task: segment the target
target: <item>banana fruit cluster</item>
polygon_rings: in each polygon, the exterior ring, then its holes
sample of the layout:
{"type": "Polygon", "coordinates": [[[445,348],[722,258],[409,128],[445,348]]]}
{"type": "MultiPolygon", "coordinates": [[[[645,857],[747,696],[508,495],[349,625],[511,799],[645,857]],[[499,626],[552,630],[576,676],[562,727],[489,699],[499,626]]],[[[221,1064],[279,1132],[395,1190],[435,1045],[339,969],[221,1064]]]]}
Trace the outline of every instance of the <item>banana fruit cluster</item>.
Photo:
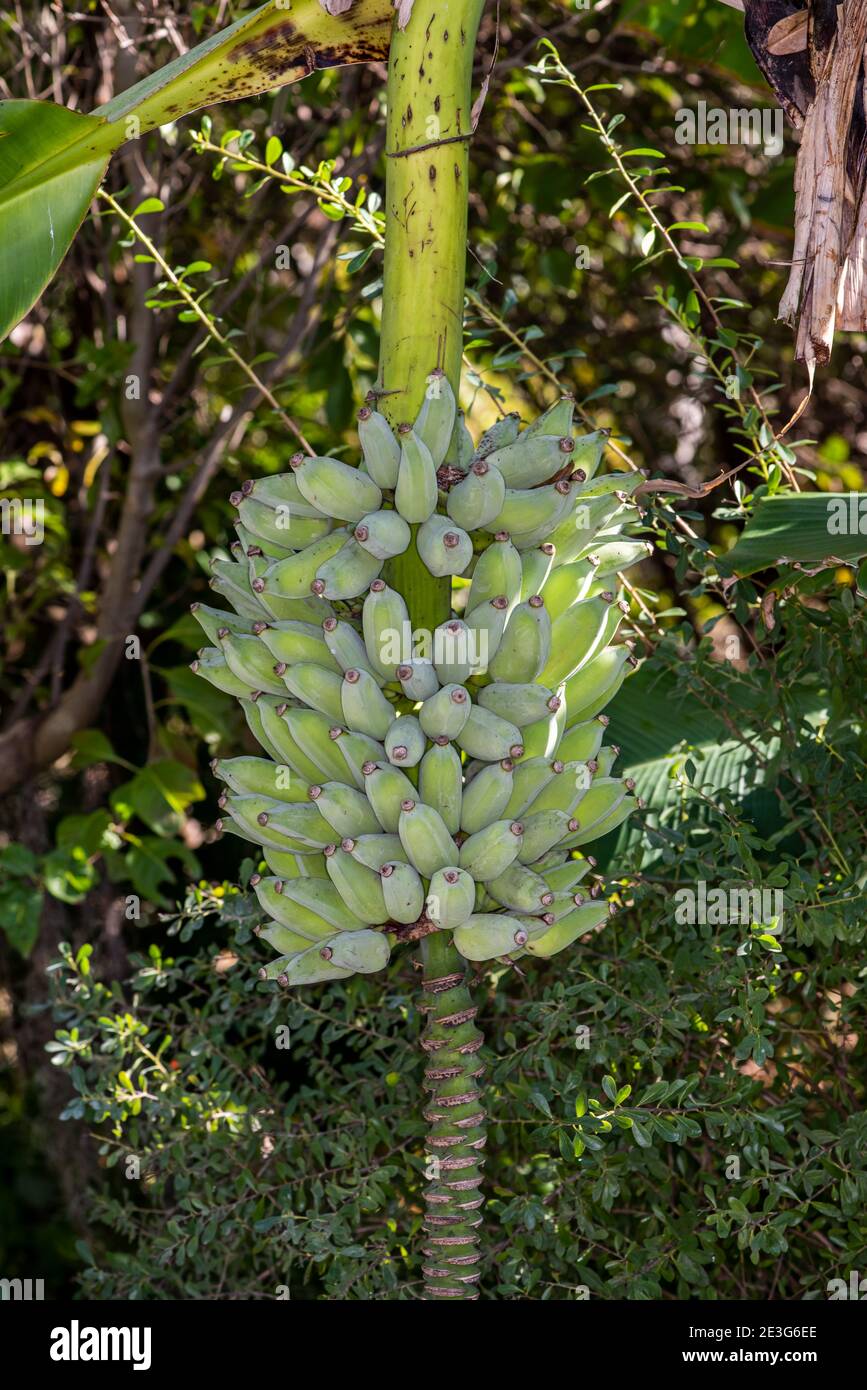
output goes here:
{"type": "Polygon", "coordinates": [[[232,561],[215,560],[211,585],[232,611],[196,604],[192,611],[209,639],[191,669],[238,700],[263,755],[216,760],[213,769],[224,784],[221,827],[260,847],[267,871],[251,880],[267,921],[259,934],[277,953],[260,977],[300,985],[379,970],[396,944],[438,930],[451,932],[457,950],[470,962],[551,956],[605,923],[610,905],[580,889],[594,862],[586,846],[626,820],[636,803],[633,782],[613,774],[618,748],[605,744],[606,706],[636,663],[628,643],[615,641],[626,605],[617,590],[617,574],[646,556],[648,545],[630,535],[639,514],[631,497],[640,475],[597,474],[606,434],[572,434],[572,400],[560,400],[521,433],[516,415],[505,416],[474,445],[446,377],[433,372],[419,417],[395,431],[371,404],[358,413],[363,464],[356,468],[331,457],[293,456],[291,473],[248,481],[231,497],[238,514],[232,561]],[[382,578],[385,566],[412,546],[432,577],[451,576],[452,616],[431,633],[414,631],[404,598],[382,578]]]}

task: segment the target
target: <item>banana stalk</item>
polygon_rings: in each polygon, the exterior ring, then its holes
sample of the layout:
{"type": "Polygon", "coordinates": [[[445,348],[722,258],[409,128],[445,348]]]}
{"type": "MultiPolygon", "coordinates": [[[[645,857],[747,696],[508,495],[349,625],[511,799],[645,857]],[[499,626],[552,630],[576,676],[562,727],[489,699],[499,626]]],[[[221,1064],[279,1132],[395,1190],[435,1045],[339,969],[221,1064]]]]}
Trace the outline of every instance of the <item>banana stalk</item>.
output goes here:
{"type": "MultiPolygon", "coordinates": [[[[409,23],[403,31],[395,24],[389,53],[386,149],[386,234],[379,380],[381,412],[395,428],[415,420],[423,402],[435,406],[439,378],[429,379],[439,368],[457,398],[462,355],[472,68],[476,37],[484,0],[415,0],[409,23]]],[[[444,931],[422,940],[423,1008],[431,1011],[422,1044],[427,1056],[425,1084],[434,1094],[425,1112],[429,1123],[424,1259],[425,1290],[427,1298],[477,1299],[480,1151],[484,1144],[485,1113],[477,1078],[482,1037],[472,1023],[475,1012],[466,982],[468,967],[444,931]]],[[[405,599],[413,628],[433,632],[451,617],[451,576],[434,577],[414,544],[386,565],[387,582],[405,599]]]]}

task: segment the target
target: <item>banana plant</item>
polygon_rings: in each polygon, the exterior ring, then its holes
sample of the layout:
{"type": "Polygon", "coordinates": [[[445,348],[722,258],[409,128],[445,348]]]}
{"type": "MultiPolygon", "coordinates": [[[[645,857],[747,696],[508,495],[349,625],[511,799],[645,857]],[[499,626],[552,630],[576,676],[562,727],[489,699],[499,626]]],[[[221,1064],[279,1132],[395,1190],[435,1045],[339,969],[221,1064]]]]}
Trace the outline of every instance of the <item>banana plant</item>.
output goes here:
{"type": "Polygon", "coordinates": [[[522,429],[518,415],[506,415],[475,440],[459,408],[474,47],[484,0],[419,0],[399,7],[392,34],[389,0],[358,0],[338,17],[313,0],[268,4],[88,117],[43,102],[0,103],[0,325],[8,329],[28,310],[59,264],[118,145],[204,104],[266,90],[324,65],[388,56],[384,286],[378,383],[357,414],[361,457],[356,464],[298,452],[287,474],[250,479],[232,496],[238,518],[231,561],[214,561],[211,584],[229,607],[193,606],[207,640],[192,669],[238,699],[262,755],[218,759],[223,829],[255,844],[261,869],[251,880],[263,913],[258,935],[275,953],[260,975],[286,989],[380,971],[403,944],[420,951],[426,1138],[422,1265],[427,1299],[479,1298],[486,1115],[482,1045],[470,973],[547,959],[604,927],[611,911],[595,880],[589,844],[626,821],[637,802],[634,782],[614,772],[618,749],[606,741],[606,706],[637,662],[617,633],[625,610],[617,575],[645,556],[633,494],[642,474],[600,473],[605,432],[578,433],[571,399],[562,398],[522,429]]]}
{"type": "Polygon", "coordinates": [[[62,262],[106,171],[111,155],[127,142],[207,105],[251,96],[296,81],[318,68],[383,59],[387,55],[392,15],[390,0],[355,0],[349,12],[329,13],[318,0],[270,0],[88,115],[42,100],[0,100],[0,341],[5,338],[38,299],[62,262]]]}
{"type": "Polygon", "coordinates": [[[625,607],[617,574],[646,555],[646,544],[629,534],[639,517],[632,496],[641,474],[598,473],[605,446],[604,432],[576,433],[571,399],[561,399],[523,429],[511,414],[474,440],[458,407],[467,226],[472,60],[483,0],[416,0],[408,24],[391,37],[387,89],[385,261],[379,381],[357,414],[361,457],[356,463],[298,452],[286,474],[250,479],[230,498],[238,513],[232,561],[215,561],[212,585],[233,611],[197,604],[193,611],[208,639],[192,669],[238,699],[262,755],[216,760],[213,770],[224,783],[220,829],[254,843],[264,871],[251,879],[264,915],[258,935],[275,953],[260,977],[287,989],[380,971],[401,945],[418,943],[427,1132],[422,1262],[426,1298],[468,1300],[479,1297],[486,1116],[482,1043],[469,973],[548,958],[606,926],[611,910],[594,881],[590,843],[624,822],[636,804],[634,783],[614,772],[618,749],[607,743],[605,706],[637,661],[617,637],[625,607]]]}

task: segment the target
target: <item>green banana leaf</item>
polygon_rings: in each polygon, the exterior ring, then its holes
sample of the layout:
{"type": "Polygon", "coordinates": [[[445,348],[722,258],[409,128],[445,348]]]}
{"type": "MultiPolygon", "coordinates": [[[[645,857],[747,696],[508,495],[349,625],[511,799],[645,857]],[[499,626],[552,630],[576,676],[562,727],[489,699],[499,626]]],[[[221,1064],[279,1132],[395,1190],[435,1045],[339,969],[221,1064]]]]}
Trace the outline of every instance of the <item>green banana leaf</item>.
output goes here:
{"type": "Polygon", "coordinates": [[[819,564],[826,560],[853,563],[867,555],[867,493],[810,493],[763,497],[734,547],[718,560],[720,571],[725,574],[749,575],[761,570],[794,561],[804,564],[819,564]]]}
{"type": "Polygon", "coordinates": [[[113,152],[129,140],[208,105],[248,97],[299,80],[316,69],[377,60],[387,57],[393,13],[390,0],[358,0],[342,15],[329,15],[316,0],[270,0],[87,116],[44,101],[14,100],[0,102],[0,341],[6,337],[37,300],[59,267],[98,187],[113,152]]]}
{"type": "MultiPolygon", "coordinates": [[[[625,684],[607,709],[611,721],[609,734],[622,750],[617,768],[636,782],[636,794],[648,804],[644,816],[652,826],[664,818],[670,824],[671,814],[690,794],[689,788],[706,788],[716,799],[722,791],[736,800],[762,836],[769,836],[781,828],[779,801],[774,792],[778,738],[763,731],[756,695],[733,675],[726,693],[726,715],[744,730],[749,742],[732,737],[730,725],[688,694],[679,693],[674,675],[649,660],[625,684]],[[691,765],[688,788],[679,778],[678,771],[688,759],[691,765]]],[[[625,851],[638,844],[644,832],[635,818],[591,847],[602,867],[622,861],[625,851]]],[[[821,692],[801,711],[809,721],[821,720],[825,708],[821,692]]],[[[660,851],[645,852],[645,868],[657,858],[660,851]]]]}

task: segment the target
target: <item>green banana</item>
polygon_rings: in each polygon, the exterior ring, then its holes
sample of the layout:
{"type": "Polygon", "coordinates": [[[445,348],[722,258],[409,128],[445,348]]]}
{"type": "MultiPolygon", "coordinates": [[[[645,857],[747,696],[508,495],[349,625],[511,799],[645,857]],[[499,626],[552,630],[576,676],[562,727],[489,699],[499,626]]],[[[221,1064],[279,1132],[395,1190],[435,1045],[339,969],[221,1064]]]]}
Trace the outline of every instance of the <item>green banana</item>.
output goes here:
{"type": "Polygon", "coordinates": [[[323,816],[316,805],[311,802],[305,804],[274,802],[271,808],[266,810],[267,820],[263,821],[261,815],[257,816],[257,823],[269,826],[271,831],[295,840],[311,849],[322,850],[333,838],[333,828],[323,816]]]}
{"type": "Polygon", "coordinates": [[[324,714],[334,723],[338,723],[343,716],[342,694],[344,678],[333,671],[311,662],[299,663],[288,667],[280,661],[275,669],[288,691],[297,699],[311,708],[324,714]]]}
{"type": "Polygon", "coordinates": [[[200,649],[195,660],[190,665],[191,670],[225,693],[241,698],[249,698],[253,688],[250,683],[237,675],[228,666],[222,651],[215,648],[207,647],[200,649]]]}
{"type": "Polygon", "coordinates": [[[553,687],[566,680],[594,657],[604,643],[609,624],[613,597],[610,601],[600,596],[575,604],[553,622],[551,632],[550,657],[537,676],[543,684],[553,687]]]}
{"type": "Polygon", "coordinates": [[[495,534],[492,542],[479,556],[474,567],[466,605],[465,614],[469,615],[478,606],[500,596],[506,596],[511,608],[516,603],[523,576],[521,552],[512,544],[507,531],[495,534]]]}
{"type": "Polygon", "coordinates": [[[222,651],[229,669],[252,689],[275,695],[285,694],[285,687],[279,675],[275,673],[274,659],[258,637],[234,633],[227,629],[221,629],[218,633],[222,651]]]}
{"type": "Polygon", "coordinates": [[[473,460],[475,447],[472,437],[466,426],[464,413],[458,409],[449,446],[442,467],[452,470],[457,474],[465,474],[473,460]]]}
{"type": "Polygon", "coordinates": [[[438,810],[422,802],[408,799],[402,803],[398,827],[398,832],[406,857],[423,877],[430,878],[438,869],[450,866],[454,861],[456,845],[438,810]]]}
{"type": "Polygon", "coordinates": [[[362,608],[362,630],[368,661],[375,671],[386,680],[392,680],[399,658],[406,631],[411,629],[408,609],[402,597],[381,579],[377,578],[371,584],[362,608]]]}
{"type": "Polygon", "coordinates": [[[481,459],[488,457],[491,453],[510,444],[517,438],[520,424],[520,415],[516,412],[510,412],[500,418],[482,434],[475,452],[475,457],[481,459]]]}
{"type": "Polygon", "coordinates": [[[344,673],[342,685],[342,712],[348,726],[381,742],[385,738],[394,716],[393,708],[382,692],[373,676],[363,669],[351,668],[344,673]]]}
{"type": "Polygon", "coordinates": [[[564,763],[558,759],[555,764],[555,775],[538,794],[530,804],[527,814],[533,815],[548,809],[556,809],[578,815],[575,809],[583,799],[593,779],[593,771],[588,763],[578,762],[564,763]]]}
{"type": "Polygon", "coordinates": [[[586,560],[577,560],[553,568],[544,586],[543,595],[552,622],[557,620],[564,612],[586,597],[588,587],[593,581],[593,569],[586,560]]]}
{"type": "MultiPolygon", "coordinates": [[[[286,541],[279,545],[260,535],[256,535],[244,527],[239,520],[235,522],[237,545],[241,548],[236,550],[234,541],[231,547],[233,555],[240,561],[242,556],[251,559],[255,557],[264,557],[267,561],[285,558],[296,552],[286,541]]],[[[320,535],[325,534],[330,528],[326,526],[319,531],[320,535]]]]}
{"type": "Polygon", "coordinates": [[[240,491],[243,497],[250,499],[275,511],[284,508],[301,517],[316,518],[322,515],[318,508],[310,504],[300,491],[294,473],[282,473],[242,482],[240,491]]]}
{"type": "Polygon", "coordinates": [[[543,595],[550,614],[550,608],[544,590],[555,562],[556,552],[552,544],[546,542],[539,546],[526,549],[518,553],[520,557],[522,572],[520,599],[523,602],[535,595],[543,595]]]}
{"type": "Polygon", "coordinates": [[[511,864],[500,875],[486,882],[486,890],[495,901],[507,909],[527,914],[537,914],[550,908],[554,900],[554,893],[544,878],[530,868],[516,861],[511,864]]]}
{"type": "Polygon", "coordinates": [[[534,757],[517,763],[514,768],[511,793],[502,814],[516,818],[522,818],[534,800],[561,768],[560,763],[547,757],[534,757]]]}
{"type": "Polygon", "coordinates": [[[326,947],[320,949],[320,957],[327,950],[329,963],[343,970],[360,973],[373,973],[384,968],[390,958],[390,947],[384,933],[368,930],[348,932],[332,938],[326,947]]]}
{"type": "Polygon", "coordinates": [[[416,716],[405,715],[399,718],[394,719],[385,737],[384,748],[389,761],[402,768],[415,766],[420,762],[427,745],[427,741],[416,716]]]}
{"type": "Polygon", "coordinates": [[[584,722],[596,715],[616,694],[631,669],[639,664],[625,645],[607,647],[599,652],[566,681],[565,688],[568,727],[572,727],[573,723],[584,722]]]}
{"type": "Polygon", "coordinates": [[[508,489],[533,489],[553,478],[567,468],[571,470],[574,441],[570,436],[538,435],[529,436],[522,434],[514,441],[488,455],[488,461],[496,465],[503,477],[508,489]]]}
{"type": "Polygon", "coordinates": [[[458,866],[471,873],[476,882],[486,882],[501,875],[517,857],[522,847],[523,839],[523,826],[521,822],[502,819],[490,823],[481,830],[470,835],[461,844],[458,861],[458,866]]]}
{"type": "Polygon", "coordinates": [[[383,744],[365,734],[349,731],[344,728],[335,727],[330,733],[336,744],[349,772],[351,781],[360,789],[365,790],[365,765],[370,762],[376,763],[385,760],[385,750],[383,744]]]}
{"type": "Polygon", "coordinates": [[[578,829],[578,822],[566,812],[552,809],[534,815],[530,814],[525,815],[523,821],[524,830],[523,841],[518,857],[522,864],[530,865],[552,848],[578,829]]]}
{"type": "MultiPolygon", "coordinates": [[[[322,936],[304,935],[273,918],[267,927],[255,926],[252,932],[261,940],[266,942],[275,950],[284,955],[296,956],[299,952],[306,951],[315,942],[327,939],[328,931],[322,936]]],[[[278,895],[273,893],[266,898],[260,895],[260,902],[264,910],[270,913],[270,904],[278,899],[278,895]]]]}
{"type": "Polygon", "coordinates": [[[341,847],[331,844],[326,847],[325,856],[328,875],[348,910],[360,919],[376,925],[382,925],[391,919],[386,906],[379,872],[356,860],[351,853],[341,847]]]}
{"type": "Polygon", "coordinates": [[[431,455],[435,469],[439,468],[446,458],[455,425],[457,408],[454,393],[444,372],[438,368],[428,375],[425,396],[413,427],[415,434],[425,444],[431,455]]]}
{"type": "Polygon", "coordinates": [[[497,678],[493,683],[481,689],[477,696],[477,704],[510,721],[520,728],[554,713],[560,707],[561,699],[546,687],[532,681],[512,683],[497,678]]]}
{"type": "Polygon", "coordinates": [[[539,435],[556,436],[571,436],[574,413],[574,398],[565,396],[555,402],[529,425],[523,433],[524,438],[530,439],[539,435]]]}
{"type": "Polygon", "coordinates": [[[349,622],[343,621],[334,616],[327,616],[322,624],[324,642],[336,665],[336,669],[343,671],[354,668],[366,670],[380,682],[379,674],[373,668],[368,659],[365,645],[360,635],[349,622]]]}
{"type": "Polygon", "coordinates": [[[341,848],[360,864],[379,872],[385,863],[401,859],[403,852],[399,837],[395,834],[380,834],[360,836],[354,839],[343,840],[341,848]]]}
{"type": "Polygon", "coordinates": [[[440,738],[435,740],[425,753],[419,765],[418,790],[420,799],[428,805],[436,806],[450,834],[457,834],[462,822],[463,772],[460,756],[448,739],[440,738]]]}
{"type": "Polygon", "coordinates": [[[580,856],[568,859],[564,862],[540,870],[540,875],[543,879],[549,891],[555,894],[564,893],[574,893],[577,886],[596,864],[596,860],[591,857],[584,857],[580,856]]]}
{"type": "Polygon", "coordinates": [[[523,759],[527,760],[538,757],[552,757],[556,752],[566,725],[568,707],[564,698],[564,688],[561,684],[554,693],[555,697],[561,703],[552,706],[551,710],[541,719],[522,727],[521,732],[524,749],[523,759]]]}
{"type": "Polygon", "coordinates": [[[308,786],[323,780],[350,780],[342,754],[336,746],[332,732],[333,724],[324,713],[300,706],[279,706],[273,711],[274,719],[270,719],[266,711],[261,712],[269,734],[278,744],[286,761],[302,776],[306,777],[308,786]]]}
{"type": "Polygon", "coordinates": [[[431,876],[426,903],[427,917],[440,928],[452,930],[466,922],[473,913],[475,905],[476,885],[474,878],[465,870],[455,866],[449,866],[438,870],[431,876]]]}
{"type": "Polygon", "coordinates": [[[490,663],[490,673],[496,682],[520,684],[534,681],[548,661],[552,643],[552,625],[543,597],[534,594],[527,601],[516,606],[509,618],[504,634],[490,663]]]}
{"type": "Polygon", "coordinates": [[[491,524],[492,530],[508,530],[514,543],[519,550],[536,546],[549,538],[552,531],[573,506],[575,487],[567,478],[551,484],[534,488],[506,488],[501,509],[493,519],[491,524]]]}
{"type": "Polygon", "coordinates": [[[330,516],[321,514],[310,516],[298,515],[294,508],[284,505],[273,509],[252,498],[245,498],[239,493],[229,498],[237,506],[239,525],[264,545],[275,547],[280,552],[297,551],[328,534],[333,529],[334,523],[330,516]]]}
{"type": "Polygon", "coordinates": [[[601,747],[608,721],[608,717],[603,715],[574,725],[562,736],[557,749],[557,756],[565,762],[574,760],[587,762],[596,758],[601,747]]]}
{"type": "Polygon", "coordinates": [[[596,765],[593,769],[594,775],[605,778],[609,775],[621,751],[617,745],[609,745],[601,748],[593,760],[596,765]]]}
{"type": "Polygon", "coordinates": [[[395,668],[395,674],[401,685],[405,696],[414,701],[424,701],[437,692],[439,684],[432,660],[415,658],[409,662],[403,663],[395,668]]]}
{"type": "MultiPolygon", "coordinates": [[[[488,527],[499,514],[504,504],[506,489],[505,482],[498,469],[482,458],[473,462],[464,478],[448,491],[447,510],[451,519],[468,532],[488,527]]],[[[496,530],[509,529],[497,525],[496,530]]]]}
{"type": "Polygon", "coordinates": [[[463,575],[473,558],[473,543],[466,531],[449,519],[435,513],[427,518],[419,528],[416,538],[418,553],[429,572],[437,577],[463,575]]]}
{"type": "Polygon", "coordinates": [[[437,678],[442,685],[463,684],[476,667],[477,639],[462,619],[452,618],[434,630],[433,637],[434,667],[437,678]]]}
{"type": "Polygon", "coordinates": [[[268,598],[272,596],[299,599],[309,597],[319,567],[342,548],[349,534],[345,528],[337,528],[305,549],[269,565],[262,576],[250,585],[256,593],[268,598]]]}
{"type": "MultiPolygon", "coordinates": [[[[277,880],[271,880],[273,887],[280,885],[276,895],[277,901],[267,908],[271,916],[296,930],[304,931],[303,921],[307,914],[312,914],[323,923],[321,935],[331,935],[336,931],[356,931],[367,925],[366,921],[350,911],[328,877],[299,877],[292,879],[282,879],[278,876],[277,880]],[[296,928],[293,914],[297,910],[302,910],[304,917],[296,928]]],[[[251,878],[261,902],[260,886],[270,881],[264,878],[257,886],[251,878]]]]}
{"type": "Polygon", "coordinates": [[[366,515],[354,528],[353,536],[360,546],[371,555],[383,561],[403,553],[409,546],[411,539],[411,533],[408,523],[394,510],[381,510],[366,515]]]}
{"type": "MultiPolygon", "coordinates": [[[[289,806],[266,797],[255,795],[224,794],[220,799],[220,806],[224,807],[235,824],[252,836],[259,843],[277,849],[306,854],[318,846],[310,843],[309,835],[296,833],[298,826],[291,830],[276,823],[275,815],[280,809],[299,810],[303,813],[316,809],[305,806],[289,806]]],[[[307,829],[315,828],[308,819],[307,829]]]]}
{"type": "Polygon", "coordinates": [[[378,576],[382,569],[383,561],[362,547],[353,536],[346,540],[339,550],[324,559],[318,567],[309,588],[313,593],[328,600],[346,600],[360,596],[378,576]]]}
{"type": "Polygon", "coordinates": [[[357,524],[367,513],[378,511],[382,501],[382,491],[372,479],[357,469],[330,457],[310,457],[300,453],[292,456],[290,461],[299,490],[304,498],[323,515],[357,524]]]}
{"type": "Polygon", "coordinates": [[[263,856],[272,874],[285,882],[297,878],[325,880],[327,877],[324,854],[301,854],[278,850],[264,845],[263,856]]]}
{"type": "Polygon", "coordinates": [[[239,702],[245,717],[248,727],[259,745],[275,763],[282,764],[282,759],[279,752],[268,737],[264,727],[262,712],[267,703],[273,699],[276,705],[278,699],[260,694],[254,700],[252,696],[257,692],[251,692],[251,698],[240,698],[239,702]]]}
{"type": "Polygon", "coordinates": [[[287,666],[311,662],[335,672],[342,670],[331,653],[320,628],[310,623],[294,620],[258,625],[257,636],[271,654],[275,663],[282,663],[287,666]]]}
{"type": "Polygon", "coordinates": [[[461,804],[460,829],[471,835],[481,830],[491,822],[502,818],[505,814],[513,793],[514,783],[514,765],[509,758],[483,766],[465,786],[461,804]]]}
{"type": "Polygon", "coordinates": [[[410,425],[404,423],[397,428],[401,450],[397,482],[394,494],[395,508],[408,523],[419,523],[426,521],[436,509],[438,492],[436,466],[427,444],[418,436],[410,425]]]}
{"type": "Polygon", "coordinates": [[[389,834],[397,834],[400,819],[402,804],[415,798],[416,790],[404,773],[390,764],[371,761],[364,764],[364,790],[382,830],[389,834]]]}
{"type": "Polygon", "coordinates": [[[571,944],[582,935],[597,931],[606,924],[612,911],[606,901],[588,903],[576,907],[542,934],[527,941],[526,948],[529,953],[543,959],[547,959],[571,944]]]}
{"type": "Polygon", "coordinates": [[[587,557],[593,567],[597,578],[601,579],[623,571],[647,559],[653,553],[653,547],[647,541],[613,540],[594,545],[592,551],[587,557]]]}
{"type": "Polygon", "coordinates": [[[419,723],[426,736],[433,741],[439,738],[453,739],[458,736],[468,721],[471,713],[471,700],[465,688],[459,684],[447,684],[423,701],[418,713],[419,723]]]}
{"type": "Polygon", "coordinates": [[[467,756],[485,761],[499,761],[521,757],[524,750],[519,729],[512,723],[479,706],[473,706],[468,717],[459,732],[453,737],[467,756]]]}
{"type": "Polygon", "coordinates": [[[250,632],[250,620],[243,617],[196,602],[190,606],[190,612],[203,629],[212,647],[217,647],[219,640],[217,634],[220,629],[228,628],[233,632],[245,634],[250,632]]]}
{"type": "Polygon", "coordinates": [[[380,825],[366,796],[359,789],[340,782],[327,782],[309,787],[309,796],[318,811],[338,838],[356,837],[362,835],[379,833],[380,825]]]}
{"type": "Polygon", "coordinates": [[[402,860],[394,860],[384,864],[380,870],[385,903],[392,920],[402,924],[411,924],[417,922],[423,913],[425,902],[425,890],[421,877],[414,867],[402,860]]]}
{"type": "Polygon", "coordinates": [[[503,914],[479,913],[471,916],[454,931],[454,943],[460,954],[470,961],[483,961],[505,957],[527,945],[529,934],[527,927],[519,918],[503,914]]]}
{"type": "Polygon", "coordinates": [[[333,935],[334,931],[352,931],[362,928],[366,924],[348,910],[331,882],[326,878],[264,878],[256,874],[250,880],[259,901],[270,917],[292,930],[315,940],[333,935]]]}
{"type": "Polygon", "coordinates": [[[381,489],[393,489],[397,484],[400,456],[400,446],[384,416],[365,405],[358,412],[357,417],[359,438],[365,465],[370,476],[381,489]]]}
{"type": "Polygon", "coordinates": [[[298,777],[288,765],[275,763],[268,759],[251,756],[241,756],[230,759],[216,759],[211,763],[212,771],[234,791],[243,794],[262,795],[275,800],[301,802],[307,800],[307,789],[303,779],[298,777]]]}
{"type": "Polygon", "coordinates": [[[481,674],[486,672],[495,656],[503,636],[512,606],[506,595],[499,595],[489,601],[477,605],[468,615],[466,621],[472,653],[472,668],[475,673],[481,674]]]}
{"type": "Polygon", "coordinates": [[[254,619],[267,617],[267,611],[263,608],[257,593],[253,590],[249,574],[249,565],[214,558],[210,565],[212,574],[210,585],[215,591],[223,594],[229,600],[236,614],[254,619]]]}

